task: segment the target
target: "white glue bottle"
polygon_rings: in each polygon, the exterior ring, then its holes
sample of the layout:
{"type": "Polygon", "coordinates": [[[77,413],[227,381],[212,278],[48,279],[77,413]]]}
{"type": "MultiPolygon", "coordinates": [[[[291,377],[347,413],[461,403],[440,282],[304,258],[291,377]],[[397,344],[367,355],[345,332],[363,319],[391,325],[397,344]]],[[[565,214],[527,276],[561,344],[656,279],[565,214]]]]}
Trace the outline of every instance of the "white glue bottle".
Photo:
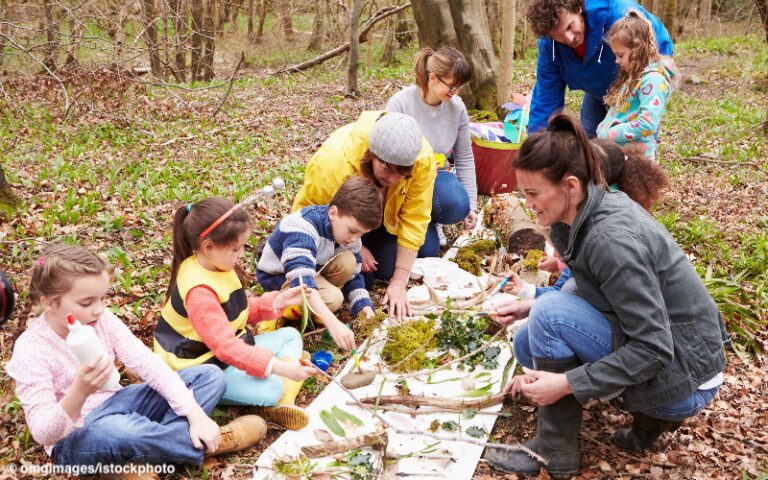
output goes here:
{"type": "MultiPolygon", "coordinates": [[[[76,357],[81,365],[87,365],[95,359],[105,356],[108,356],[106,350],[92,327],[87,325],[82,325],[72,314],[68,314],[67,317],[69,332],[66,339],[67,346],[76,357]]],[[[110,377],[99,388],[103,390],[110,390],[115,388],[119,385],[120,375],[113,364],[110,377]]]]}

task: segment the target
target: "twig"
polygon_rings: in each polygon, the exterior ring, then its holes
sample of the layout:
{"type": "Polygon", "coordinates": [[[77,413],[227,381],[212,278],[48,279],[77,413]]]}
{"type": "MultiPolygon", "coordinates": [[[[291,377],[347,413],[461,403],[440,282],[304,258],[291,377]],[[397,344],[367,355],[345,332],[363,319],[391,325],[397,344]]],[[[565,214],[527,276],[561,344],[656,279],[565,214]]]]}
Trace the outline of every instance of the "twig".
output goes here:
{"type": "Polygon", "coordinates": [[[455,442],[458,441],[472,444],[484,447],[493,448],[510,451],[523,451],[539,462],[545,465],[549,462],[545,459],[530,449],[519,443],[512,445],[488,442],[481,441],[457,436],[438,435],[430,432],[425,432],[414,430],[404,430],[395,426],[390,423],[370,407],[362,403],[355,395],[332,376],[316,367],[316,370],[330,381],[337,385],[349,396],[353,399],[358,407],[368,412],[381,422],[383,425],[401,435],[409,435],[424,436],[443,441],[455,442]]]}
{"type": "Polygon", "coordinates": [[[768,173],[768,170],[764,169],[761,165],[755,162],[742,161],[734,160],[720,160],[708,157],[702,156],[696,156],[692,157],[683,157],[679,160],[686,162],[703,163],[708,163],[728,165],[745,166],[752,167],[765,173],[768,173]]]}
{"type": "Polygon", "coordinates": [[[390,367],[390,370],[394,371],[408,360],[421,351],[426,348],[435,337],[436,332],[433,332],[431,336],[420,346],[409,354],[396,364],[390,367]]]}
{"type": "MultiPolygon", "coordinates": [[[[448,413],[462,413],[462,410],[436,408],[422,409],[414,410],[416,409],[403,408],[395,406],[385,405],[380,404],[378,408],[380,410],[396,413],[400,413],[413,416],[420,415],[426,415],[448,413]]],[[[509,416],[504,412],[491,412],[477,411],[474,415],[498,416],[509,416]]],[[[354,405],[354,402],[347,402],[348,405],[354,405]]]]}
{"type": "Polygon", "coordinates": [[[228,87],[224,95],[212,115],[213,119],[218,113],[228,97],[231,91],[235,77],[244,61],[245,56],[243,51],[241,49],[241,55],[239,60],[235,68],[232,73],[228,82],[228,87]]]}

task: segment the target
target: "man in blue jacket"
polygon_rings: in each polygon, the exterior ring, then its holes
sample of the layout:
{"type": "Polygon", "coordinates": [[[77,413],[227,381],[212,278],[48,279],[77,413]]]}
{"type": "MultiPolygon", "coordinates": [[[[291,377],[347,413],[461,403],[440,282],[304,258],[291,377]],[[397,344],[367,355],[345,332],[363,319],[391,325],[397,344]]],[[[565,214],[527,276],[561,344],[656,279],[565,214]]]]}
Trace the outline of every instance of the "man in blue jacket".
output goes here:
{"type": "Polygon", "coordinates": [[[659,19],[648,12],[633,0],[531,0],[527,13],[528,20],[535,34],[539,36],[538,47],[537,80],[533,91],[528,130],[529,135],[545,127],[550,116],[564,108],[565,88],[584,91],[580,122],[589,137],[595,137],[598,124],[604,119],[607,111],[603,98],[611,84],[617,78],[617,67],[614,54],[605,39],[612,25],[632,9],[638,9],[651,21],[656,37],[659,52],[670,57],[673,53],[673,45],[669,34],[659,19]]]}

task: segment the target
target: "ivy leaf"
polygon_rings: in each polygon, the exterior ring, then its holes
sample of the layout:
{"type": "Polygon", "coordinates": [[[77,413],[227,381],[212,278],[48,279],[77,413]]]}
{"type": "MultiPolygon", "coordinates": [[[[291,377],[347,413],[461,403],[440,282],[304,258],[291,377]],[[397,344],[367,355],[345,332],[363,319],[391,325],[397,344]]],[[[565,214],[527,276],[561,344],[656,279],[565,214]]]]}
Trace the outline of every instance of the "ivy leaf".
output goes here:
{"type": "Polygon", "coordinates": [[[487,433],[484,428],[475,426],[471,426],[465,430],[465,433],[470,436],[474,438],[479,438],[483,437],[487,435],[487,433]]]}
{"type": "Polygon", "coordinates": [[[452,420],[441,423],[441,427],[442,429],[448,431],[453,431],[457,430],[458,426],[456,422],[452,420]]]}
{"type": "Polygon", "coordinates": [[[358,426],[362,426],[365,424],[360,419],[353,415],[341,409],[336,406],[332,406],[331,412],[336,419],[343,423],[347,423],[358,426]]]}
{"type": "Polygon", "coordinates": [[[477,413],[477,410],[472,408],[465,408],[462,413],[463,417],[467,419],[471,419],[475,417],[477,413]]]}
{"type": "Polygon", "coordinates": [[[329,430],[333,433],[339,436],[347,438],[344,430],[332,414],[326,410],[322,410],[319,415],[321,419],[329,430]]]}

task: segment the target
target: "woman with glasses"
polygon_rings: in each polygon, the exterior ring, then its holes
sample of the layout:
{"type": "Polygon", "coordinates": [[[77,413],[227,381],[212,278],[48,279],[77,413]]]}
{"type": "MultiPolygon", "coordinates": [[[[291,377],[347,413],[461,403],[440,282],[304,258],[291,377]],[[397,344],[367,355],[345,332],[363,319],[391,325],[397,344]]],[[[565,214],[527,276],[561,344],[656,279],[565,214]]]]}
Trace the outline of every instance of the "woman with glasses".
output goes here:
{"type": "Polygon", "coordinates": [[[386,107],[387,111],[405,113],[418,121],[426,138],[436,154],[439,170],[436,178],[432,209],[432,220],[429,226],[425,243],[422,249],[423,256],[437,256],[441,244],[442,224],[454,224],[463,220],[465,228],[474,228],[477,221],[477,190],[474,158],[471,146],[468,115],[465,105],[457,93],[471,78],[470,66],[461,52],[452,47],[444,47],[435,51],[430,48],[424,48],[416,55],[415,74],[415,85],[409,86],[392,96],[386,107]],[[448,172],[449,163],[454,164],[456,176],[448,172]]]}
{"type": "Polygon", "coordinates": [[[326,205],[342,183],[352,175],[363,175],[374,181],[381,191],[384,208],[382,227],[362,237],[361,262],[366,279],[366,287],[370,289],[374,277],[389,282],[383,302],[388,305],[390,315],[400,318],[411,314],[406,292],[407,282],[415,259],[424,245],[431,214],[436,172],[433,150],[423,136],[418,122],[410,116],[398,112],[366,111],[355,122],[336,129],[310,159],[305,172],[304,184],[294,200],[293,211],[312,205],[326,205]]]}

